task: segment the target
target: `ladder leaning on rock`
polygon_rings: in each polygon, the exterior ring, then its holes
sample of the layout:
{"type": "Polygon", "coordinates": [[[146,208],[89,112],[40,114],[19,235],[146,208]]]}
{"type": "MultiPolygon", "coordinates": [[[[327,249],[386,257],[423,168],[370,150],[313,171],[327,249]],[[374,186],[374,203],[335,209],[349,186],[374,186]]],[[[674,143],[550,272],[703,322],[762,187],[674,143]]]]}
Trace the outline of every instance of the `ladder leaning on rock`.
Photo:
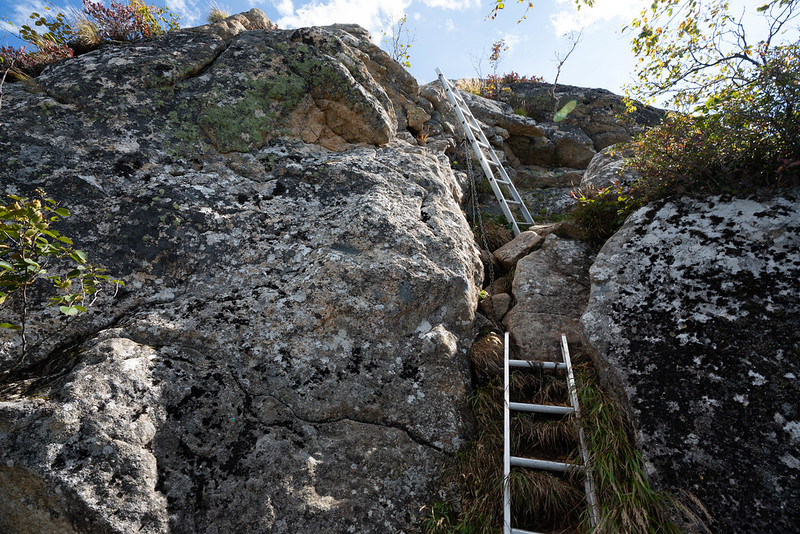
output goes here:
{"type": "Polygon", "coordinates": [[[515,236],[520,234],[520,225],[531,226],[534,222],[525,204],[482,130],[478,122],[474,117],[465,101],[437,67],[436,72],[450,102],[454,107],[463,130],[479,162],[507,220],[512,227],[515,236]],[[521,216],[521,220],[517,219],[512,208],[521,216]]]}
{"type": "Polygon", "coordinates": [[[562,363],[528,360],[509,360],[509,333],[505,331],[504,346],[504,456],[503,460],[504,500],[503,534],[537,534],[513,527],[511,515],[511,485],[509,479],[512,467],[517,467],[563,473],[575,471],[583,473],[585,494],[589,508],[589,517],[592,528],[596,526],[599,520],[599,507],[590,466],[589,456],[585,441],[584,431],[580,421],[580,408],[566,336],[561,334],[562,363]],[[577,430],[582,464],[559,462],[511,455],[511,411],[567,416],[577,419],[577,430]],[[565,370],[570,406],[563,406],[552,404],[535,404],[510,401],[510,371],[511,367],[521,369],[554,371],[565,370]]]}

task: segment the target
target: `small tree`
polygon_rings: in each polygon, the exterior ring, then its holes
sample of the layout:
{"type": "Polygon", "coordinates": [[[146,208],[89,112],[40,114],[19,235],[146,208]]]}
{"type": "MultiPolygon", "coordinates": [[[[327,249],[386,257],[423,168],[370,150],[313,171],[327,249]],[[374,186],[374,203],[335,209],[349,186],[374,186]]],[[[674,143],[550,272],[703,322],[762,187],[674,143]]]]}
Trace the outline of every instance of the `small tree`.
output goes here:
{"type": "Polygon", "coordinates": [[[4,205],[0,204],[0,310],[4,307],[12,296],[20,299],[19,324],[6,320],[0,321],[0,327],[20,331],[22,343],[20,364],[27,354],[27,325],[30,306],[30,290],[40,280],[47,280],[61,293],[49,298],[49,305],[58,305],[61,313],[67,316],[73,316],[83,312],[94,303],[105,286],[112,286],[115,292],[124,282],[109,277],[104,270],[89,263],[86,253],[73,247],[72,240],[58,232],[51,225],[70,215],[68,209],[58,207],[54,200],[46,198],[43,191],[37,190],[38,198],[30,199],[8,194],[10,202],[4,205]],[[62,274],[50,274],[50,268],[61,270],[62,274]]]}
{"type": "Polygon", "coordinates": [[[409,50],[415,39],[415,34],[410,31],[407,25],[407,15],[403,14],[404,15],[391,25],[389,34],[383,30],[383,36],[382,43],[386,48],[391,57],[407,69],[411,67],[409,50]]]}
{"type": "Polygon", "coordinates": [[[798,16],[798,0],[774,0],[754,9],[750,15],[759,16],[764,23],[766,32],[761,40],[752,43],[743,15],[738,18],[732,17],[724,0],[701,2],[695,0],[657,0],[630,25],[636,32],[632,48],[639,58],[638,84],[627,89],[635,97],[666,97],[684,115],[674,115],[637,141],[635,165],[642,174],[650,179],[649,191],[746,193],[759,188],[789,185],[797,182],[797,164],[800,159],[800,46],[796,40],[797,27],[792,28],[794,40],[784,41],[790,22],[798,16]]]}

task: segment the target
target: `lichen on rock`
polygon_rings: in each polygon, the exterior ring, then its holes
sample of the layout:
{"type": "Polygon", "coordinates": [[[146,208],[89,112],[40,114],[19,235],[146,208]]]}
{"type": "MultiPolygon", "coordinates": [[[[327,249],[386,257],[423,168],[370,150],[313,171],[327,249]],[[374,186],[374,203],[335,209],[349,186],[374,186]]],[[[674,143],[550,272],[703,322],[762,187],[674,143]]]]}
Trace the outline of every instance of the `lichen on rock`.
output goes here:
{"type": "Polygon", "coordinates": [[[106,295],[87,313],[65,323],[38,309],[28,317],[30,355],[17,367],[19,340],[13,331],[0,331],[0,531],[27,532],[34,517],[37,532],[380,532],[409,530],[438,490],[444,462],[462,446],[472,427],[465,403],[470,383],[467,353],[482,272],[470,231],[459,206],[461,188],[444,157],[396,139],[397,110],[407,113],[417,100],[416,85],[384,68],[376,79],[371,72],[390,61],[353,26],[294,30],[247,30],[232,32],[238,25],[171,32],[162,39],[106,47],[48,68],[35,82],[42,91],[28,92],[18,83],[5,88],[0,150],[9,158],[0,175],[6,191],[28,196],[38,186],[73,212],[61,228],[98,264],[127,283],[115,300],[106,295]]]}
{"type": "Polygon", "coordinates": [[[797,460],[800,381],[800,312],[800,203],[796,192],[765,201],[742,199],[681,200],[644,207],[631,216],[620,231],[602,249],[591,269],[592,285],[590,301],[582,320],[606,383],[631,410],[640,446],[650,466],[652,479],[663,488],[682,488],[696,495],[710,511],[715,532],[739,531],[744,524],[749,531],[790,531],[800,521],[800,465],[797,460]]]}

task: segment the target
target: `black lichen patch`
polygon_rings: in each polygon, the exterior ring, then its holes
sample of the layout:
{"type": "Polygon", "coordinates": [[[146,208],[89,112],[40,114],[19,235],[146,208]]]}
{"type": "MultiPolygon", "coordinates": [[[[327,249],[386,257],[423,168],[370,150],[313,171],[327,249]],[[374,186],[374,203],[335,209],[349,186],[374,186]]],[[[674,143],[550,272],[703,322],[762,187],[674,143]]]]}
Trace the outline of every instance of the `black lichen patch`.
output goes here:
{"type": "Polygon", "coordinates": [[[655,217],[627,234],[630,240],[618,248],[608,247],[618,258],[602,258],[624,284],[611,281],[616,295],[605,309],[608,321],[622,333],[610,339],[609,357],[626,384],[642,450],[653,466],[655,480],[664,487],[689,489],[708,507],[719,531],[737,531],[745,523],[749,531],[790,531],[800,522],[800,425],[800,305],[800,234],[795,222],[800,216],[800,205],[783,200],[756,210],[746,201],[720,202],[713,207],[686,200],[656,208],[655,217]]]}

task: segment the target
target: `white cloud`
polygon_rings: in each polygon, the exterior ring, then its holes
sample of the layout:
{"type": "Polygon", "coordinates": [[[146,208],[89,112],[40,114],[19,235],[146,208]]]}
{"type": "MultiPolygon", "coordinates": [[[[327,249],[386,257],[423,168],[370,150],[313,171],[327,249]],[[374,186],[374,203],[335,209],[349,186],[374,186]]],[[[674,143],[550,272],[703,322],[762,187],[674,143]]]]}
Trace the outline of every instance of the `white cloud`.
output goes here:
{"type": "Polygon", "coordinates": [[[280,16],[285,17],[291,16],[294,12],[294,6],[292,0],[279,0],[273,3],[280,16]]]}
{"type": "Polygon", "coordinates": [[[480,7],[481,1],[479,0],[423,0],[424,4],[429,7],[453,10],[465,10],[470,8],[473,4],[478,7],[480,7]]]}
{"type": "Polygon", "coordinates": [[[618,18],[620,26],[628,23],[639,14],[641,10],[649,4],[649,0],[595,0],[593,7],[584,6],[578,11],[573,0],[558,0],[558,4],[565,4],[569,6],[550,16],[550,21],[557,36],[561,36],[573,31],[579,31],[586,28],[599,21],[607,22],[618,18]]]}
{"type": "Polygon", "coordinates": [[[323,3],[316,0],[297,8],[293,14],[284,16],[276,21],[281,28],[289,28],[330,25],[336,23],[357,23],[371,32],[374,42],[380,42],[381,30],[388,31],[392,21],[400,17],[407,7],[411,4],[411,0],[331,0],[323,3]]]}
{"type": "MultiPolygon", "coordinates": [[[[183,0],[166,0],[167,7],[173,12],[180,16],[180,23],[181,27],[191,27],[207,23],[204,17],[207,13],[202,13],[199,3],[183,0]]],[[[210,12],[210,7],[203,7],[203,8],[210,12]]]]}
{"type": "Polygon", "coordinates": [[[413,19],[413,20],[417,21],[421,19],[421,14],[418,12],[414,12],[412,17],[413,19]]]}
{"type": "Polygon", "coordinates": [[[455,25],[452,19],[449,18],[445,20],[445,27],[446,31],[451,32],[455,30],[455,25]]]}
{"type": "Polygon", "coordinates": [[[506,33],[503,38],[508,48],[508,53],[513,53],[515,45],[519,43],[521,39],[519,35],[506,33]]]}

